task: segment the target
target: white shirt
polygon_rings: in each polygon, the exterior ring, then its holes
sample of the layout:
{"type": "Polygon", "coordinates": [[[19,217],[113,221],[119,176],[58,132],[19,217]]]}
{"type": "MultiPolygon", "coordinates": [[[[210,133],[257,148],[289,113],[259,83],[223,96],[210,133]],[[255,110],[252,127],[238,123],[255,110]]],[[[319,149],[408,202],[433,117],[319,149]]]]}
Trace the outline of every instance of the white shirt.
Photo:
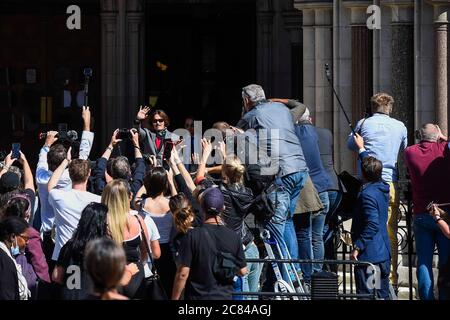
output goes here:
{"type": "Polygon", "coordinates": [[[101,203],[101,196],[85,191],[52,189],[49,194],[48,199],[49,204],[54,208],[55,218],[54,222],[56,227],[55,247],[51,259],[57,261],[61,248],[72,236],[78,224],[82,212],[86,206],[92,202],[101,203]]]}
{"type": "MultiPolygon", "coordinates": [[[[48,193],[47,186],[53,172],[48,169],[47,156],[49,149],[48,147],[43,147],[40,151],[36,174],[36,181],[41,207],[41,232],[51,231],[54,221],[55,215],[48,201],[48,193]]],[[[92,146],[94,137],[94,133],[87,131],[83,131],[80,143],[79,159],[88,159],[92,146]]],[[[71,190],[72,184],[69,175],[68,169],[65,169],[56,187],[58,189],[71,190]]]]}
{"type": "MultiPolygon", "coordinates": [[[[149,237],[148,241],[150,242],[149,245],[149,249],[151,253],[151,249],[150,245],[151,241],[155,241],[160,239],[160,235],[157,227],[154,221],[149,214],[144,213],[140,215],[142,216],[148,232],[149,237]]],[[[150,258],[148,258],[147,262],[144,266],[145,278],[147,278],[151,276],[152,275],[151,268],[152,267],[150,258]]]]}

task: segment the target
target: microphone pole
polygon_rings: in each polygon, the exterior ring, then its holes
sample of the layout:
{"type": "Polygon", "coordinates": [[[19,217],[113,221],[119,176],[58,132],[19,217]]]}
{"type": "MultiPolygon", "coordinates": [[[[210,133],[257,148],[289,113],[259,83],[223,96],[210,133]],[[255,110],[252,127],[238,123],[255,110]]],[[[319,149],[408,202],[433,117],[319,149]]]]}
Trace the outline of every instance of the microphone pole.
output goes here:
{"type": "Polygon", "coordinates": [[[325,66],[325,71],[326,77],[333,91],[334,95],[336,98],[349,126],[354,136],[355,135],[356,135],[353,127],[350,120],[337,93],[334,87],[333,81],[331,77],[331,75],[330,68],[328,63],[326,63],[325,66]]]}

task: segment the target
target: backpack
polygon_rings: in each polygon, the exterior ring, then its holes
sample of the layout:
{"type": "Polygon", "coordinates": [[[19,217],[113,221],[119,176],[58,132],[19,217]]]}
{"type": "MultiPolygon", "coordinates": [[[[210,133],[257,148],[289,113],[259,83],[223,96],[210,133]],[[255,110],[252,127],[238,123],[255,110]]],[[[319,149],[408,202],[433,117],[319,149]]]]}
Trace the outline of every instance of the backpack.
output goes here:
{"type": "Polygon", "coordinates": [[[213,240],[208,231],[206,227],[200,227],[204,230],[209,242],[213,244],[214,246],[215,255],[213,263],[213,273],[215,278],[220,285],[232,285],[234,281],[235,276],[240,269],[233,254],[227,252],[219,251],[217,248],[216,242],[213,240]]]}
{"type": "Polygon", "coordinates": [[[270,221],[275,214],[276,207],[277,203],[277,196],[274,203],[268,198],[268,194],[274,191],[278,187],[274,184],[270,184],[270,185],[263,189],[259,195],[255,197],[249,208],[249,212],[253,213],[257,222],[265,222],[270,221]]]}

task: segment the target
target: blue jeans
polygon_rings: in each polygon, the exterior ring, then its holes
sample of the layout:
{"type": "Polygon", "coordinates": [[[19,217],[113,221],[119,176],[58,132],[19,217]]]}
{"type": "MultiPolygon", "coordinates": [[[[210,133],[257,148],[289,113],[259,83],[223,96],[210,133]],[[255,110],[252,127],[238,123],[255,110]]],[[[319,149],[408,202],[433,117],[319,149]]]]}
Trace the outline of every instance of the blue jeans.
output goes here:
{"type": "MultiPolygon", "coordinates": [[[[435,298],[433,290],[434,288],[434,282],[432,268],[433,253],[436,245],[438,250],[439,258],[439,268],[441,269],[448,260],[450,256],[450,240],[445,237],[436,224],[433,218],[427,213],[422,214],[418,214],[414,216],[414,230],[416,247],[417,261],[417,275],[419,290],[419,296],[421,300],[434,300],[435,298]]],[[[443,290],[439,290],[439,300],[449,299],[450,297],[445,297],[443,290]]]]}
{"type": "MultiPolygon", "coordinates": [[[[334,190],[332,191],[328,191],[329,203],[329,210],[328,210],[325,223],[323,233],[324,242],[325,244],[333,240],[334,232],[334,230],[330,229],[330,223],[332,223],[334,218],[335,212],[337,209],[341,201],[342,197],[342,193],[339,191],[334,190]]],[[[336,258],[331,258],[332,260],[336,258]]]]}
{"type": "MultiPolygon", "coordinates": [[[[295,216],[295,225],[296,237],[298,242],[299,252],[299,259],[324,259],[324,252],[323,231],[325,220],[329,207],[329,200],[327,191],[319,193],[319,196],[323,205],[324,209],[317,214],[307,213],[299,214],[295,216]]],[[[301,267],[303,271],[303,276],[306,281],[310,281],[312,272],[319,272],[322,268],[322,264],[314,263],[316,264],[302,264],[301,267]]]]}
{"type": "MultiPolygon", "coordinates": [[[[235,293],[244,291],[243,290],[243,281],[242,277],[236,276],[233,283],[233,292],[235,293]]],[[[233,295],[232,300],[244,300],[244,297],[241,295],[233,295]]]]}
{"type": "MultiPolygon", "coordinates": [[[[273,191],[268,193],[268,198],[274,205],[276,209],[275,214],[269,222],[265,224],[264,228],[270,231],[271,239],[276,241],[284,258],[287,258],[287,249],[293,258],[298,256],[298,247],[297,242],[291,239],[295,239],[295,232],[293,228],[291,228],[292,214],[294,212],[301,189],[302,189],[308,175],[308,171],[301,171],[283,177],[276,180],[277,187],[273,191]]],[[[289,283],[289,274],[286,269],[282,264],[279,264],[283,279],[289,283]]],[[[273,246],[272,247],[275,257],[280,258],[279,249],[273,246]]],[[[268,280],[274,282],[274,279],[268,275],[268,280]]]]}
{"type": "MultiPolygon", "coordinates": [[[[247,292],[259,292],[259,284],[262,268],[262,263],[247,263],[248,273],[242,279],[242,287],[243,287],[242,291],[247,292]]],[[[248,245],[244,253],[246,259],[259,259],[259,252],[257,247],[253,242],[248,245]]],[[[244,297],[244,300],[258,300],[258,296],[252,296],[248,296],[244,297]]]]}
{"type": "Polygon", "coordinates": [[[370,270],[368,266],[355,266],[354,270],[356,290],[356,294],[374,294],[373,290],[376,289],[376,297],[382,299],[389,299],[389,284],[390,264],[390,260],[385,261],[374,265],[376,269],[376,276],[379,280],[375,280],[371,270],[370,270]]]}

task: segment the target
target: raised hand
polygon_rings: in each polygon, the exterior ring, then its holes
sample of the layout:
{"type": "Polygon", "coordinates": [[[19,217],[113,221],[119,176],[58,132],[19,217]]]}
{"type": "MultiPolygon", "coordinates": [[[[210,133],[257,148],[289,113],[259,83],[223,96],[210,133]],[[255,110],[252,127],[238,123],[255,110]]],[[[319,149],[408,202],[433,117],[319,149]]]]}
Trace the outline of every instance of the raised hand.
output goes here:
{"type": "Polygon", "coordinates": [[[148,118],[148,115],[151,109],[150,107],[146,106],[140,106],[139,110],[136,117],[137,120],[144,120],[148,118]]]}
{"type": "Polygon", "coordinates": [[[113,147],[118,143],[122,141],[122,139],[117,139],[117,134],[119,133],[119,129],[116,129],[113,133],[113,134],[111,138],[110,146],[113,147]]]}
{"type": "Polygon", "coordinates": [[[49,131],[48,133],[47,131],[46,139],[44,145],[45,146],[50,147],[54,142],[58,140],[58,138],[56,138],[56,135],[59,133],[56,131],[49,131]]]}
{"type": "Polygon", "coordinates": [[[91,115],[90,107],[88,106],[83,106],[82,109],[82,117],[84,125],[84,131],[90,131],[90,127],[91,115]]]}
{"type": "Polygon", "coordinates": [[[25,156],[21,150],[20,153],[20,157],[21,158],[17,159],[19,163],[23,164],[23,163],[27,161],[26,157],[25,156]]]}
{"type": "Polygon", "coordinates": [[[139,134],[137,130],[137,129],[134,128],[130,130],[130,133],[132,137],[133,145],[137,147],[139,147],[139,134]]]}
{"type": "Polygon", "coordinates": [[[12,152],[11,152],[5,157],[4,166],[7,170],[8,170],[14,162],[17,159],[13,159],[12,156],[12,152]]]}
{"type": "Polygon", "coordinates": [[[359,149],[363,149],[364,147],[364,141],[362,137],[357,133],[355,133],[354,138],[355,143],[358,148],[359,149]]]}

